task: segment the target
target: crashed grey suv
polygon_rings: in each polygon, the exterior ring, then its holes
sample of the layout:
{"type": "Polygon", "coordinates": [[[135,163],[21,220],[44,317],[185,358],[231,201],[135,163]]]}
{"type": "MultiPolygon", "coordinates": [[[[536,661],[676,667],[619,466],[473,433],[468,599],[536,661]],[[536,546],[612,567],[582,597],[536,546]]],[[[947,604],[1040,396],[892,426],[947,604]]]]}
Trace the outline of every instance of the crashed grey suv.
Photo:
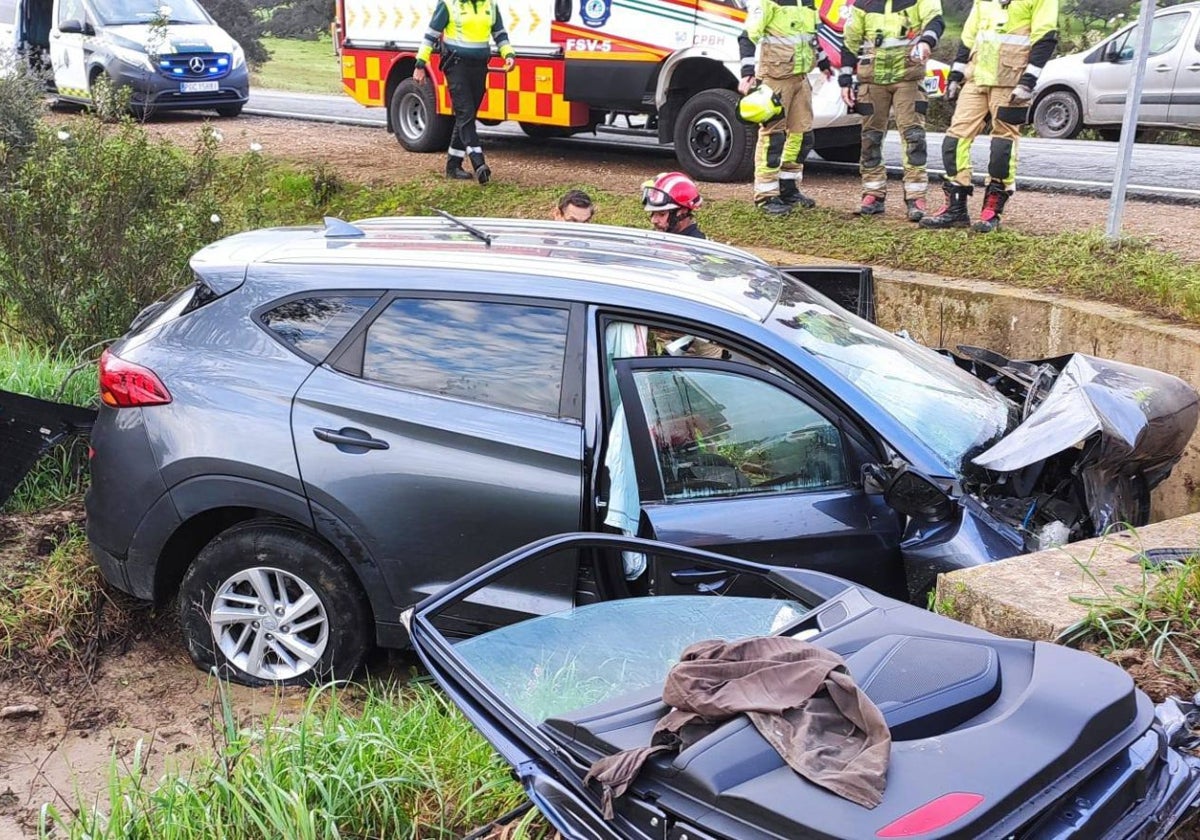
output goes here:
{"type": "MultiPolygon", "coordinates": [[[[162,601],[179,592],[186,643],[195,661],[246,683],[293,682],[352,673],[371,644],[406,645],[401,613],[455,579],[532,540],[571,530],[610,531],[717,550],[750,560],[822,570],[906,599],[924,595],[937,573],[1096,533],[1114,523],[1147,521],[1149,489],[1168,474],[1197,423],[1197,395],[1170,375],[1078,355],[1038,362],[1013,362],[979,349],[944,355],[887,332],[813,289],[832,282],[867,317],[872,311],[865,271],[777,268],[734,248],[688,238],[611,227],[444,217],[379,219],[238,234],[196,253],[193,285],[143,314],[100,361],[102,406],[92,434],[92,484],[87,500],[89,543],[108,581],[137,597],[162,601]]],[[[470,634],[611,593],[657,594],[667,582],[653,558],[627,551],[619,574],[605,574],[583,550],[572,562],[532,564],[497,588],[465,598],[448,617],[450,633],[470,634]]],[[[673,573],[669,585],[713,589],[720,581],[673,573]]]]}

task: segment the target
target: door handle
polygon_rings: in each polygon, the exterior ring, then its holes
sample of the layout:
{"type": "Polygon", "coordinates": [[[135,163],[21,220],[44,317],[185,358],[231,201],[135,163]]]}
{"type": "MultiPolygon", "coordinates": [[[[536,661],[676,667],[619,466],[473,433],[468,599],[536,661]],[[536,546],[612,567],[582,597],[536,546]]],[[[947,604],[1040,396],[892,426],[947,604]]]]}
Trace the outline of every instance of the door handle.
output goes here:
{"type": "Polygon", "coordinates": [[[1155,67],[1155,71],[1161,73],[1169,72],[1173,69],[1171,66],[1165,65],[1159,65],[1155,67]]]}
{"type": "Polygon", "coordinates": [[[348,427],[337,430],[317,427],[313,429],[313,433],[319,440],[340,446],[355,447],[372,450],[386,450],[390,448],[390,444],[386,441],[372,437],[369,433],[362,430],[348,427]]]}
{"type": "Polygon", "coordinates": [[[1200,71],[1200,63],[1195,63],[1187,67],[1188,71],[1200,71]]]}

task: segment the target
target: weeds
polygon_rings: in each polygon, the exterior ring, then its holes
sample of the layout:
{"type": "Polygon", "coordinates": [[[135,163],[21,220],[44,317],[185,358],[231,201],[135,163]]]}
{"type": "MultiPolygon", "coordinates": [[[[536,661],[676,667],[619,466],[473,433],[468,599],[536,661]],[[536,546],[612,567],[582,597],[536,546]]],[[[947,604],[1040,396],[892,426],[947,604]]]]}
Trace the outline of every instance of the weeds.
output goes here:
{"type": "MultiPolygon", "coordinates": [[[[216,758],[192,768],[187,777],[170,772],[156,784],[147,784],[140,754],[129,769],[110,761],[107,805],[80,801],[76,817],[46,805],[41,818],[41,835],[96,840],[136,837],[173,838],[221,837],[233,840],[279,836],[303,840],[343,837],[456,838],[521,803],[525,795],[496,754],[444,696],[426,682],[399,688],[368,689],[360,710],[335,685],[312,690],[304,716],[293,723],[272,719],[250,731],[236,729],[227,695],[223,694],[216,758]]],[[[531,819],[519,824],[513,838],[546,836],[545,829],[531,819]]]]}

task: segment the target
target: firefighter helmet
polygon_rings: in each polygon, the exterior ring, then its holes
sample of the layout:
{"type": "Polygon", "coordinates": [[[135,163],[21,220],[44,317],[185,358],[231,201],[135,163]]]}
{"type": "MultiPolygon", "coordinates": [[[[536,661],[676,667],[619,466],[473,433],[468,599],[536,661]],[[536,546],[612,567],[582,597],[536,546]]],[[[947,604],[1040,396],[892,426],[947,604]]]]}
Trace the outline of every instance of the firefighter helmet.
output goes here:
{"type": "Polygon", "coordinates": [[[697,184],[686,175],[680,172],[666,172],[644,182],[642,186],[642,202],[644,210],[651,212],[674,210],[695,210],[701,206],[702,201],[697,184]]]}
{"type": "Polygon", "coordinates": [[[771,121],[783,113],[783,109],[779,95],[770,88],[767,84],[763,83],[741,98],[738,105],[739,116],[745,121],[751,123],[763,123],[771,121]]]}

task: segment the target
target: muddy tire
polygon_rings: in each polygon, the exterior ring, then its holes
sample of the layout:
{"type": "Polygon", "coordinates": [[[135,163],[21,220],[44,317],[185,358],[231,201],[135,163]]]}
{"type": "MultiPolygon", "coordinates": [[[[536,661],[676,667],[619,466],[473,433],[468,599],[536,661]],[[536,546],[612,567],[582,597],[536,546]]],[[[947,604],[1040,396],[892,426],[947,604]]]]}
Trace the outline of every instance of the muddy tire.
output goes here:
{"type": "Polygon", "coordinates": [[[255,521],[240,524],[216,536],[197,556],[180,586],[180,622],[190,656],[199,669],[216,669],[223,678],[249,686],[306,684],[351,677],[361,664],[371,642],[370,612],[358,581],[342,558],[314,535],[284,523],[255,521]]]}
{"type": "Polygon", "coordinates": [[[434,88],[430,82],[419,84],[410,77],[400,82],[394,91],[389,104],[390,121],[397,140],[407,150],[413,152],[427,152],[444,151],[448,148],[454,124],[453,117],[437,114],[434,88]]]}
{"type": "Polygon", "coordinates": [[[681,169],[695,180],[714,182],[743,182],[749,180],[753,171],[753,158],[757,133],[757,128],[740,120],[737,109],[740,97],[735,91],[724,89],[709,89],[696,94],[686,101],[680,110],[674,128],[674,149],[681,169]]]}

